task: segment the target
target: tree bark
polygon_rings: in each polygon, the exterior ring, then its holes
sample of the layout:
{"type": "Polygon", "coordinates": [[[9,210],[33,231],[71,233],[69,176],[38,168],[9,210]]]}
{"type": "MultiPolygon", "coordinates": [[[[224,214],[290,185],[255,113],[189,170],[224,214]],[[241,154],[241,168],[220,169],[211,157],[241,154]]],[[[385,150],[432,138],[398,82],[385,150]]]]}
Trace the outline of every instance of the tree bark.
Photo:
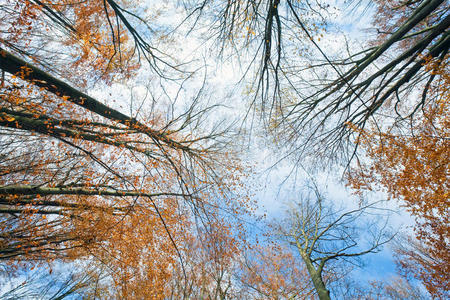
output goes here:
{"type": "Polygon", "coordinates": [[[311,259],[305,255],[305,256],[301,255],[306,265],[309,274],[313,282],[314,287],[318,295],[320,300],[331,300],[329,291],[326,287],[324,282],[322,278],[322,269],[320,266],[317,270],[312,263],[311,259]]]}

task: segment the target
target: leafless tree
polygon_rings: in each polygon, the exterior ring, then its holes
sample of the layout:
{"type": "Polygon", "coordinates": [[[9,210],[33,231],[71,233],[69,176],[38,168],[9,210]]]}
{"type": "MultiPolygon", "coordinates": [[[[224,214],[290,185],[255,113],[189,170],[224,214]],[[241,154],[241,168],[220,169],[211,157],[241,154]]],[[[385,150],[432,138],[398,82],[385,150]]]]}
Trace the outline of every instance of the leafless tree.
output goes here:
{"type": "Polygon", "coordinates": [[[330,292],[327,286],[327,277],[332,276],[333,272],[329,269],[334,262],[338,264],[349,263],[358,263],[358,258],[366,254],[379,252],[382,246],[390,241],[394,237],[387,232],[387,220],[380,228],[378,220],[374,220],[374,216],[381,216],[385,212],[374,203],[361,206],[351,210],[338,210],[334,208],[332,203],[324,198],[319,191],[317,185],[312,185],[307,195],[300,195],[296,201],[292,203],[287,212],[287,218],[274,226],[276,236],[293,247],[298,253],[305,265],[317,293],[320,299],[330,299],[330,292]]]}
{"type": "MultiPolygon", "coordinates": [[[[267,129],[282,140],[282,146],[287,147],[287,156],[293,156],[297,159],[308,154],[347,162],[357,155],[358,143],[358,130],[363,129],[371,122],[377,123],[386,118],[391,122],[402,122],[420,114],[421,108],[437,99],[432,91],[434,86],[442,83],[443,74],[436,74],[435,69],[447,64],[450,43],[448,32],[450,22],[448,2],[443,0],[403,1],[375,1],[372,8],[377,12],[372,23],[378,34],[368,45],[355,47],[350,43],[344,44],[339,55],[330,52],[318,43],[320,33],[310,24],[326,28],[328,4],[318,1],[280,1],[276,0],[220,1],[185,1],[193,17],[212,23],[211,29],[222,43],[222,49],[231,48],[240,59],[243,53],[249,53],[249,62],[244,69],[246,78],[254,78],[250,95],[253,99],[252,103],[262,115],[267,129]]],[[[351,5],[358,5],[359,1],[353,1],[351,5]]]]}
{"type": "MultiPolygon", "coordinates": [[[[276,133],[284,134],[286,141],[292,146],[289,150],[297,154],[319,152],[342,158],[347,162],[357,153],[358,130],[365,128],[369,121],[376,123],[387,118],[391,122],[399,122],[414,117],[426,104],[437,100],[431,91],[433,86],[441,84],[442,76],[433,71],[440,65],[446,65],[450,43],[448,32],[450,21],[447,1],[418,1],[411,5],[405,4],[393,10],[394,17],[401,20],[391,26],[391,31],[378,38],[375,45],[369,46],[361,51],[348,49],[349,56],[342,59],[332,59],[325,51],[317,47],[324,61],[317,64],[313,63],[307,68],[308,76],[304,76],[305,72],[288,74],[294,92],[298,100],[284,106],[283,112],[279,118],[280,130],[276,133]],[[434,61],[436,65],[430,68],[429,61],[434,61]],[[304,92],[309,85],[310,94],[304,92]]],[[[299,23],[301,16],[294,14],[299,23]]],[[[383,21],[379,22],[375,27],[381,27],[383,21]]]]}

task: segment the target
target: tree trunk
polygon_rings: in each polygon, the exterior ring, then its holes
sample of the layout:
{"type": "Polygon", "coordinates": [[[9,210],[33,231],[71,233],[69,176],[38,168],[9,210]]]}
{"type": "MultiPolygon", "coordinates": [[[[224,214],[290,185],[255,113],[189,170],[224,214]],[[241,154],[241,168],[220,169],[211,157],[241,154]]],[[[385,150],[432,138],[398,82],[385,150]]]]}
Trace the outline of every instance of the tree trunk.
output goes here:
{"type": "Polygon", "coordinates": [[[306,265],[308,272],[309,273],[316,291],[318,295],[320,300],[331,300],[329,291],[326,287],[321,276],[322,270],[321,268],[317,270],[316,270],[309,257],[303,257],[303,259],[306,265]]]}

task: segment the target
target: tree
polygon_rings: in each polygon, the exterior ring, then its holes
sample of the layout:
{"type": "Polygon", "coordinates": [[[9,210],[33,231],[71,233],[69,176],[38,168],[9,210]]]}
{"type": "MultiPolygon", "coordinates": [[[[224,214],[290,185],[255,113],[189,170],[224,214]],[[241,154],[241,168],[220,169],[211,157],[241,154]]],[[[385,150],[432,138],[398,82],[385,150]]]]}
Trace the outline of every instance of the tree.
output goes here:
{"type": "Polygon", "coordinates": [[[237,299],[241,298],[239,289],[235,283],[234,277],[243,242],[239,237],[230,232],[236,229],[231,226],[221,216],[216,216],[215,220],[209,223],[200,231],[198,235],[190,239],[186,244],[184,250],[184,267],[188,278],[185,278],[181,269],[178,269],[177,276],[173,277],[168,287],[168,291],[170,291],[170,299],[237,299]]]}
{"type": "MultiPolygon", "coordinates": [[[[306,152],[354,158],[375,126],[389,147],[412,153],[408,148],[414,141],[406,139],[399,142],[398,134],[408,122],[415,128],[427,123],[423,141],[431,133],[440,135],[440,139],[430,139],[427,143],[439,143],[438,153],[430,151],[419,154],[437,163],[431,172],[437,181],[431,188],[420,184],[416,192],[440,204],[430,208],[427,201],[413,198],[393,180],[388,183],[393,195],[406,198],[425,226],[419,233],[440,257],[444,257],[447,225],[437,224],[445,212],[445,194],[439,186],[445,183],[447,138],[445,134],[447,106],[438,101],[444,86],[448,56],[448,5],[443,0],[391,1],[389,14],[379,13],[375,22],[382,22],[377,42],[359,53],[350,52],[344,59],[328,56],[317,43],[319,33],[325,30],[327,5],[319,1],[268,0],[226,1],[178,1],[169,11],[181,4],[187,9],[182,22],[173,27],[158,20],[161,10],[154,10],[145,3],[120,0],[88,0],[79,2],[67,0],[4,0],[0,6],[0,229],[0,259],[10,271],[61,262],[86,261],[99,264],[108,292],[105,298],[238,297],[233,274],[240,258],[242,223],[231,224],[229,217],[247,213],[250,201],[242,195],[240,179],[246,172],[233,150],[225,144],[227,129],[219,126],[206,130],[215,118],[209,117],[212,108],[203,103],[204,87],[190,99],[184,99],[186,83],[196,73],[189,70],[198,53],[181,60],[174,39],[198,29],[206,40],[218,36],[220,57],[231,55],[246,63],[244,77],[249,78],[251,104],[263,118],[265,127],[297,156],[306,152]],[[135,74],[149,74],[151,85],[146,90],[153,102],[150,108],[109,94],[102,99],[90,96],[90,87],[100,87],[105,90],[119,82],[132,86],[135,74]],[[326,61],[312,62],[305,60],[304,52],[321,54],[326,61]],[[386,113],[393,118],[393,129],[386,131],[390,124],[379,124],[386,113]],[[165,111],[159,94],[171,104],[165,111]],[[331,71],[335,76],[330,80],[324,76],[331,71]],[[127,108],[119,110],[116,99],[127,108]],[[421,90],[419,97],[414,98],[416,88],[421,90]],[[435,122],[420,121],[435,118],[441,121],[435,122]]],[[[290,231],[278,230],[298,253],[306,267],[296,269],[297,277],[285,279],[274,256],[257,255],[248,265],[247,283],[261,294],[277,297],[302,293],[308,288],[295,290],[299,274],[307,270],[320,297],[328,298],[328,282],[339,275],[329,270],[330,263],[339,258],[353,258],[375,251],[387,241],[380,232],[375,232],[369,248],[360,248],[347,225],[374,208],[371,204],[348,212],[336,212],[324,204],[316,189],[315,201],[300,201],[298,213],[291,216],[290,231]]],[[[381,175],[396,179],[397,174],[388,171],[381,175]]],[[[384,172],[381,160],[377,171],[384,172]]],[[[412,158],[405,155],[398,162],[412,158]]],[[[282,258],[293,260],[289,253],[282,258]]]]}
{"type": "Polygon", "coordinates": [[[312,297],[314,293],[307,276],[306,270],[289,248],[277,243],[270,243],[267,245],[256,245],[252,246],[243,254],[239,276],[245,290],[248,290],[249,297],[257,299],[304,299],[312,297]]]}
{"type": "MultiPolygon", "coordinates": [[[[219,207],[225,206],[237,212],[243,209],[220,203],[234,179],[225,181],[218,176],[224,169],[238,176],[232,169],[234,164],[227,164],[228,159],[224,154],[220,164],[213,164],[220,154],[214,150],[214,145],[203,144],[203,138],[190,134],[184,141],[180,129],[159,124],[157,119],[150,120],[147,125],[110,108],[36,68],[5,79],[5,90],[13,92],[3,94],[2,120],[3,133],[12,136],[2,144],[1,229],[0,258],[14,265],[18,262],[32,266],[41,261],[51,262],[56,259],[72,260],[93,258],[106,266],[113,283],[112,296],[121,298],[164,297],[170,294],[169,282],[176,269],[183,272],[186,242],[196,238],[191,233],[196,227],[191,218],[201,218],[205,225],[215,220],[214,211],[219,207]],[[38,93],[36,98],[26,97],[29,92],[38,93]],[[208,158],[210,149],[218,156],[208,158]],[[84,111],[93,113],[84,118],[84,111]],[[160,126],[165,129],[154,130],[160,126]]],[[[4,52],[2,66],[9,71],[19,59],[11,54],[4,52]]],[[[190,121],[195,121],[200,115],[191,107],[190,121]]],[[[228,234],[221,238],[226,244],[232,236],[228,234]]]]}
{"type": "MultiPolygon", "coordinates": [[[[303,153],[322,153],[328,157],[343,158],[346,163],[357,154],[358,144],[352,143],[358,140],[358,133],[354,131],[354,127],[364,129],[370,120],[374,121],[378,126],[383,127],[387,118],[399,123],[409,117],[420,117],[418,112],[424,104],[435,101],[434,97],[429,95],[430,87],[439,83],[441,75],[434,73],[426,64],[431,60],[442,64],[448,57],[449,42],[447,32],[450,20],[446,13],[448,6],[445,1],[389,1],[390,9],[385,9],[385,1],[378,1],[379,11],[373,25],[381,32],[372,44],[361,51],[354,53],[349,50],[349,56],[342,59],[334,59],[317,46],[319,53],[324,60],[317,63],[312,63],[308,69],[309,74],[291,72],[286,75],[292,83],[292,96],[287,95],[285,103],[281,105],[282,112],[278,115],[276,123],[279,128],[275,133],[283,135],[297,156],[303,153]],[[416,97],[415,92],[420,93],[421,97],[416,97]]],[[[298,23],[302,20],[297,16],[298,23]]]]}
{"type": "Polygon", "coordinates": [[[194,19],[190,33],[205,23],[211,28],[205,39],[216,40],[219,51],[215,51],[222,58],[236,58],[244,73],[241,80],[250,79],[246,82],[249,86],[251,101],[251,105],[264,116],[270,117],[278,112],[279,107],[277,101],[287,96],[284,84],[291,86],[290,73],[294,68],[297,72],[297,63],[310,54],[310,47],[304,42],[312,37],[310,33],[320,36],[324,31],[327,9],[330,5],[317,1],[292,1],[266,0],[228,1],[202,0],[200,1],[183,1],[188,13],[188,19],[194,19]],[[299,13],[304,20],[298,19],[299,13]],[[261,101],[257,101],[261,95],[261,101]]]}
{"type": "MultiPolygon", "coordinates": [[[[436,74],[427,66],[429,61],[444,62],[448,57],[449,42],[447,32],[450,22],[447,2],[442,0],[404,1],[374,1],[373,31],[377,31],[374,38],[370,37],[363,47],[347,42],[339,53],[328,53],[320,43],[321,36],[329,27],[327,21],[333,22],[332,8],[324,1],[221,1],[184,1],[188,11],[188,19],[193,19],[190,32],[206,24],[212,34],[201,37],[208,40],[217,37],[220,56],[236,57],[244,72],[242,80],[248,85],[246,89],[256,113],[260,113],[266,130],[280,142],[280,149],[284,150],[287,157],[293,156],[296,162],[311,156],[315,162],[335,161],[348,163],[358,155],[358,134],[353,127],[364,129],[371,122],[383,127],[387,119],[400,125],[413,117],[420,118],[420,109],[424,104],[436,101],[429,91],[439,82],[442,74],[436,74]],[[318,155],[328,160],[314,159],[318,155]]],[[[353,1],[354,6],[363,5],[358,1],[353,1]]]]}
{"type": "Polygon", "coordinates": [[[386,224],[383,228],[377,228],[376,221],[367,221],[366,215],[381,213],[375,203],[365,205],[352,210],[335,210],[321,195],[316,185],[312,185],[309,195],[303,196],[293,203],[287,214],[288,214],[286,221],[274,226],[275,233],[281,240],[295,249],[302,260],[313,284],[316,292],[320,299],[331,299],[327,281],[332,279],[335,275],[342,276],[342,271],[337,274],[328,268],[335,261],[343,262],[356,259],[366,254],[379,252],[381,247],[392,239],[385,231],[386,224]]]}
{"type": "Polygon", "coordinates": [[[412,278],[419,279],[433,297],[439,299],[446,299],[450,295],[449,290],[448,275],[448,253],[437,252],[433,247],[430,247],[423,242],[413,237],[403,237],[396,242],[394,248],[398,267],[402,276],[406,278],[412,278]]]}
{"type": "Polygon", "coordinates": [[[143,19],[137,11],[138,6],[133,7],[128,1],[90,1],[76,2],[65,0],[43,1],[38,0],[26,1],[7,1],[1,5],[2,34],[0,40],[2,47],[19,55],[28,61],[38,63],[40,67],[72,82],[82,86],[100,80],[110,83],[115,80],[131,78],[140,66],[143,58],[154,72],[161,76],[166,72],[165,67],[176,69],[176,65],[170,57],[151,45],[159,39],[160,35],[146,20],[148,16],[149,20],[157,14],[148,13],[143,19]],[[92,76],[89,80],[85,77],[86,72],[92,76]]]}
{"type": "Polygon", "coordinates": [[[86,297],[98,296],[98,294],[90,294],[91,291],[96,290],[97,293],[103,292],[98,285],[99,279],[93,267],[85,268],[80,274],[79,269],[81,267],[74,264],[70,264],[71,270],[69,271],[63,268],[52,269],[44,271],[40,269],[22,272],[20,277],[14,277],[7,279],[3,276],[0,286],[1,293],[0,295],[1,299],[61,299],[73,297],[81,298],[86,297]]]}
{"type": "MultiPolygon", "coordinates": [[[[402,205],[417,219],[415,229],[417,242],[410,240],[412,248],[419,250],[416,257],[422,257],[422,249],[425,245],[430,249],[426,251],[433,260],[429,261],[417,258],[417,266],[421,265],[421,271],[416,274],[432,294],[448,291],[447,280],[449,255],[448,248],[449,231],[448,194],[449,187],[448,177],[450,161],[450,145],[448,133],[449,123],[449,92],[448,59],[445,61],[430,61],[427,66],[435,76],[441,76],[437,86],[430,86],[428,93],[430,98],[434,98],[434,102],[424,103],[421,112],[421,116],[410,120],[409,125],[401,128],[395,124],[385,130],[380,131],[372,126],[369,130],[361,131],[359,143],[365,154],[365,158],[358,161],[350,170],[348,177],[348,183],[360,193],[369,190],[384,189],[391,198],[400,200],[402,205]],[[416,244],[424,246],[414,246],[416,244]]],[[[415,261],[413,251],[405,251],[412,256],[409,261],[415,261]]],[[[405,266],[410,264],[404,261],[405,266]]]]}
{"type": "MultiPolygon", "coordinates": [[[[356,172],[351,175],[355,187],[371,185],[368,181],[378,182],[386,188],[392,197],[406,199],[408,208],[419,220],[416,228],[419,238],[424,239],[443,260],[447,256],[448,208],[447,194],[448,154],[448,117],[448,51],[450,44],[448,33],[450,22],[448,2],[441,0],[426,0],[422,1],[375,1],[375,11],[373,23],[377,38],[370,39],[362,50],[349,42],[342,47],[348,53],[344,57],[327,53],[320,45],[314,31],[306,26],[309,1],[256,1],[219,3],[215,8],[214,1],[205,1],[194,7],[194,12],[203,12],[211,5],[221,13],[215,15],[224,45],[229,41],[236,53],[241,53],[240,42],[252,52],[251,62],[258,62],[252,88],[249,94],[253,97],[252,104],[261,96],[259,110],[268,120],[264,125],[279,143],[280,148],[286,151],[284,157],[293,157],[297,167],[305,157],[312,157],[315,163],[329,162],[321,157],[333,158],[349,167],[353,163],[365,171],[356,172]],[[289,55],[288,51],[303,44],[305,35],[309,38],[319,61],[303,60],[300,55],[289,55]],[[366,163],[366,151],[372,160],[366,163]],[[369,165],[374,161],[376,165],[374,169],[369,165]],[[370,144],[371,150],[365,144],[366,140],[370,144]]],[[[316,10],[319,20],[324,10],[316,10]]],[[[248,68],[245,74],[254,69],[248,68]]]]}
{"type": "Polygon", "coordinates": [[[233,54],[241,55],[246,51],[250,52],[250,62],[255,64],[254,68],[245,68],[246,78],[254,70],[250,91],[251,103],[255,105],[260,98],[257,109],[265,119],[267,129],[280,139],[283,147],[288,147],[287,154],[299,157],[310,154],[343,159],[346,163],[357,154],[357,135],[351,126],[364,129],[370,120],[374,120],[379,124],[387,117],[398,121],[414,116],[425,102],[434,101],[428,94],[430,87],[439,81],[440,75],[434,74],[426,65],[429,60],[445,61],[449,45],[447,31],[450,21],[447,2],[442,0],[428,1],[376,1],[377,11],[373,23],[379,35],[361,51],[351,44],[343,45],[348,55],[339,57],[324,50],[319,41],[327,20],[328,5],[318,1],[288,1],[237,1],[221,2],[209,1],[193,2],[191,13],[199,18],[203,15],[216,25],[212,30],[216,29],[223,46],[230,46],[233,54]],[[303,58],[306,52],[311,57],[321,57],[316,61],[303,58]],[[422,97],[415,97],[412,91],[418,91],[422,97]],[[210,7],[215,11],[208,11],[210,7]]]}
{"type": "Polygon", "coordinates": [[[397,276],[393,276],[395,277],[388,278],[381,281],[372,281],[369,286],[358,288],[354,288],[354,298],[357,299],[378,300],[379,299],[396,299],[413,300],[415,299],[420,300],[424,300],[429,299],[429,295],[424,293],[420,286],[416,285],[412,282],[403,277],[397,276]]]}
{"type": "MultiPolygon", "coordinates": [[[[364,128],[369,120],[387,115],[398,119],[415,114],[428,97],[429,87],[439,78],[424,67],[427,60],[436,58],[442,60],[448,51],[448,38],[445,33],[450,21],[446,13],[446,2],[442,0],[406,2],[398,1],[377,1],[379,10],[374,22],[379,34],[377,39],[363,51],[351,53],[345,58],[333,58],[322,50],[316,40],[321,31],[315,28],[325,28],[328,5],[315,1],[231,1],[227,2],[207,0],[203,1],[184,1],[188,20],[193,19],[190,32],[205,24],[211,28],[212,36],[221,41],[221,53],[230,47],[232,52],[241,56],[246,49],[250,55],[250,65],[257,61],[255,66],[254,89],[262,95],[261,106],[258,110],[270,120],[265,124],[277,135],[281,135],[292,148],[289,152],[298,155],[305,152],[330,154],[349,158],[356,155],[356,151],[346,152],[353,146],[358,147],[352,143],[357,138],[352,127],[364,128]],[[305,60],[301,54],[304,50],[317,52],[324,59],[316,63],[305,60]],[[412,82],[417,89],[422,89],[422,100],[414,102],[406,99],[411,93],[412,82]],[[391,9],[386,14],[383,5],[388,5],[391,9]],[[305,39],[312,41],[310,46],[305,46],[305,39]],[[375,66],[379,64],[383,65],[378,71],[375,66]],[[334,73],[334,78],[328,79],[330,73],[334,73]],[[404,112],[399,110],[400,105],[405,108],[404,112]]],[[[93,28],[104,34],[87,44],[87,49],[108,49],[101,59],[110,67],[114,59],[127,62],[132,60],[129,55],[135,52],[144,55],[160,76],[158,64],[173,66],[160,51],[147,41],[157,39],[158,33],[148,39],[134,24],[144,25],[156,32],[150,24],[127,8],[125,3],[111,1],[87,3],[79,7],[70,3],[56,1],[49,6],[35,0],[33,5],[25,5],[21,14],[12,16],[12,24],[20,23],[21,18],[31,18],[38,13],[47,14],[52,22],[77,37],[70,40],[81,41],[80,36],[97,36],[91,32],[93,28]],[[79,20],[86,15],[103,21],[104,26],[85,21],[72,20],[72,9],[79,20]],[[107,44],[108,48],[97,45],[107,44]]]]}
{"type": "MultiPolygon", "coordinates": [[[[15,30],[1,32],[0,66],[2,70],[0,114],[1,137],[0,158],[0,258],[13,272],[22,266],[29,268],[58,261],[88,260],[101,263],[109,280],[111,298],[164,298],[170,294],[169,284],[176,271],[182,271],[185,281],[184,255],[188,242],[196,238],[195,231],[217,219],[217,209],[224,208],[229,215],[242,212],[245,200],[224,199],[238,178],[241,168],[233,154],[221,151],[219,142],[224,133],[218,126],[209,131],[198,128],[209,110],[199,103],[199,93],[185,112],[165,119],[160,111],[143,109],[135,116],[129,116],[108,106],[80,90],[88,80],[77,71],[69,82],[57,78],[58,74],[68,77],[72,70],[89,66],[83,73],[94,67],[99,78],[109,83],[117,76],[131,76],[136,62],[130,55],[137,51],[152,63],[152,50],[124,17],[124,13],[141,20],[113,1],[73,3],[62,1],[47,3],[24,1],[14,10],[7,3],[1,7],[2,25],[15,30]],[[61,47],[61,52],[47,57],[39,53],[50,51],[55,45],[45,44],[49,38],[61,47]],[[44,32],[52,24],[68,35],[57,35],[55,39],[44,32]],[[121,25],[133,36],[135,49],[130,45],[121,25]],[[62,66],[60,59],[75,58],[75,62],[62,66]],[[233,174],[229,179],[222,177],[224,173],[233,174]],[[39,19],[43,13],[48,18],[39,19]]],[[[232,234],[221,237],[226,243],[232,234]]]]}

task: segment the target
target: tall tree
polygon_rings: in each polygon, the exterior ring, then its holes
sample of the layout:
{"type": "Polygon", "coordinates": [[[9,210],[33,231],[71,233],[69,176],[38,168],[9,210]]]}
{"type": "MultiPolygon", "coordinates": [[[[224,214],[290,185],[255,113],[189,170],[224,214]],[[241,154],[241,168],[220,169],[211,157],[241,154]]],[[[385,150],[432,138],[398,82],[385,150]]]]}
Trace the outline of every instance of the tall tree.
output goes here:
{"type": "MultiPolygon", "coordinates": [[[[199,93],[185,112],[167,119],[157,110],[143,110],[139,116],[128,116],[79,90],[92,79],[85,76],[92,67],[96,78],[109,83],[117,77],[128,78],[139,61],[133,54],[143,55],[158,72],[155,53],[124,15],[144,23],[140,18],[113,1],[72,3],[65,1],[42,3],[38,0],[15,3],[8,2],[1,6],[2,30],[0,40],[0,66],[2,73],[0,100],[1,151],[0,158],[0,258],[11,270],[59,260],[87,259],[99,262],[105,267],[111,284],[111,298],[163,298],[170,295],[170,279],[181,270],[183,280],[188,280],[183,257],[191,255],[186,249],[189,241],[196,238],[196,230],[217,219],[221,208],[229,215],[242,211],[245,200],[225,199],[229,188],[237,181],[241,168],[232,153],[222,151],[218,142],[224,132],[215,126],[211,131],[198,128],[209,110],[199,103],[199,93]],[[46,32],[48,28],[61,30],[53,37],[46,32]],[[134,46],[127,41],[129,34],[133,37],[134,46]],[[222,176],[225,172],[234,174],[228,178],[222,176]],[[53,50],[55,55],[43,55],[53,50]]],[[[227,242],[231,232],[221,238],[227,242]]]]}
{"type": "MultiPolygon", "coordinates": [[[[308,154],[313,158],[318,156],[330,158],[347,163],[358,154],[358,134],[353,127],[364,128],[372,121],[382,127],[386,118],[399,123],[411,117],[420,117],[420,109],[424,104],[435,101],[429,90],[439,82],[442,75],[433,73],[427,66],[429,61],[442,62],[448,59],[450,17],[448,13],[448,2],[443,0],[403,1],[374,1],[373,29],[377,31],[375,37],[367,40],[362,48],[351,43],[343,43],[340,53],[329,53],[320,42],[322,35],[328,28],[327,21],[333,22],[332,8],[324,1],[278,1],[274,0],[224,1],[203,0],[183,2],[188,9],[188,19],[193,17],[192,32],[198,26],[207,24],[211,28],[206,38],[218,37],[221,55],[235,56],[243,67],[251,103],[262,116],[266,127],[281,143],[281,148],[286,149],[286,156],[304,157],[308,154]],[[420,98],[414,95],[420,93],[420,98]]],[[[364,5],[357,0],[351,5],[364,5]]],[[[323,162],[330,160],[315,160],[323,162]]]]}
{"type": "Polygon", "coordinates": [[[437,299],[447,299],[450,295],[450,290],[448,278],[448,262],[449,260],[448,251],[440,249],[435,249],[432,245],[431,247],[422,241],[411,236],[409,237],[403,237],[395,243],[394,248],[397,263],[401,275],[408,279],[414,278],[419,280],[433,297],[437,299]]]}
{"type": "Polygon", "coordinates": [[[151,44],[156,43],[162,33],[152,24],[146,21],[156,17],[157,13],[152,13],[148,11],[141,17],[145,9],[138,12],[140,6],[132,6],[128,1],[87,1],[79,2],[67,0],[43,1],[38,0],[26,1],[8,1],[4,2],[1,6],[2,33],[0,37],[0,42],[4,48],[21,56],[28,61],[36,62],[45,70],[50,71],[79,85],[91,84],[99,80],[110,83],[114,80],[132,77],[143,60],[147,61],[152,71],[159,76],[167,76],[166,66],[174,70],[178,67],[171,57],[151,44]],[[86,78],[86,73],[90,73],[90,79],[86,78]]]}
{"type": "Polygon", "coordinates": [[[360,287],[353,287],[353,298],[358,299],[377,300],[386,299],[423,300],[430,299],[429,295],[425,293],[423,289],[418,285],[414,282],[410,281],[403,277],[397,276],[392,277],[388,278],[378,281],[372,281],[368,286],[360,287]]]}
{"type": "Polygon", "coordinates": [[[304,299],[313,297],[314,290],[309,281],[307,272],[303,265],[287,246],[276,243],[268,243],[268,245],[255,245],[249,248],[242,256],[241,268],[238,273],[245,290],[248,290],[249,297],[260,299],[304,299]]]}
{"type": "Polygon", "coordinates": [[[337,210],[327,203],[325,198],[321,195],[316,185],[312,185],[309,195],[302,196],[294,202],[289,210],[287,220],[274,225],[275,235],[282,241],[294,248],[303,262],[317,294],[320,299],[330,299],[330,291],[327,285],[327,279],[333,279],[333,271],[329,269],[333,263],[338,260],[342,263],[349,260],[355,260],[364,255],[380,251],[382,246],[393,238],[386,231],[386,225],[382,228],[378,228],[377,221],[368,221],[367,215],[380,213],[379,208],[374,204],[369,204],[350,210],[337,210]]]}
{"type": "Polygon", "coordinates": [[[449,290],[447,280],[449,256],[449,203],[448,191],[450,187],[448,177],[450,165],[449,118],[449,91],[448,60],[442,61],[430,60],[427,66],[434,75],[440,77],[436,85],[430,86],[428,92],[429,98],[433,98],[433,102],[424,102],[420,112],[420,116],[409,120],[409,125],[400,127],[396,123],[385,130],[380,130],[373,127],[368,130],[360,131],[359,143],[365,154],[365,158],[358,161],[350,171],[348,177],[349,184],[359,192],[383,188],[391,198],[400,200],[402,205],[416,218],[415,230],[418,241],[413,242],[412,249],[417,248],[417,261],[414,257],[413,251],[402,251],[405,258],[404,265],[414,266],[405,261],[416,261],[421,266],[416,274],[424,283],[431,293],[445,292],[449,290]],[[422,246],[416,248],[415,244],[423,245],[429,248],[428,254],[432,260],[421,260],[422,246]],[[412,258],[406,259],[406,253],[410,253],[412,258]]]}
{"type": "MultiPolygon", "coordinates": [[[[439,64],[448,59],[450,17],[448,13],[448,5],[447,1],[436,1],[378,1],[379,11],[374,21],[374,26],[380,34],[372,43],[361,51],[349,51],[349,56],[342,59],[335,59],[316,44],[319,54],[324,59],[318,63],[311,63],[307,70],[309,74],[294,72],[286,74],[292,84],[292,97],[288,95],[275,124],[279,124],[279,129],[275,132],[282,135],[296,154],[307,153],[320,153],[329,157],[342,157],[346,163],[357,154],[357,142],[358,133],[354,131],[354,127],[365,128],[370,120],[382,127],[387,118],[398,123],[410,117],[420,117],[420,107],[436,100],[429,92],[432,87],[439,84],[442,74],[435,74],[427,62],[434,61],[439,64]],[[385,9],[385,4],[393,9],[385,9]],[[418,98],[415,93],[421,93],[418,98]]],[[[300,25],[300,15],[296,17],[300,25]]]]}

